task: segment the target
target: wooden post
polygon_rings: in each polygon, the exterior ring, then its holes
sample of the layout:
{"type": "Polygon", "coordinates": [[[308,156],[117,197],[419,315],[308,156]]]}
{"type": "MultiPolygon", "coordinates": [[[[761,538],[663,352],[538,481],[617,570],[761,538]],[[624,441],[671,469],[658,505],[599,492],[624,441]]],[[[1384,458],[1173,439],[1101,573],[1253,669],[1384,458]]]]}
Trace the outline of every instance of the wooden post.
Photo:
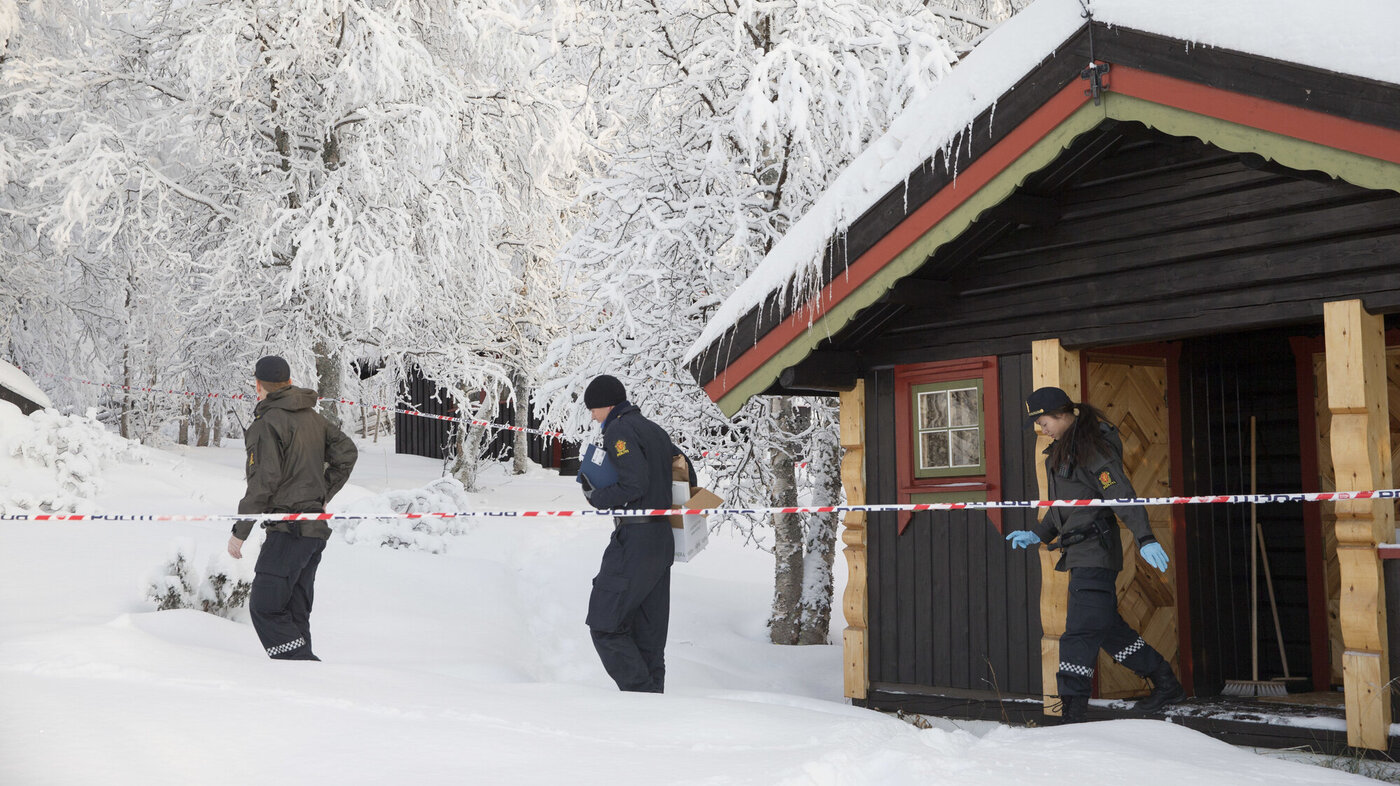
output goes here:
{"type": "MultiPolygon", "coordinates": [[[[867,625],[868,614],[866,514],[862,512],[845,513],[842,540],[845,544],[844,554],[848,568],[848,580],[842,604],[847,625],[843,633],[844,673],[845,696],[855,699],[867,699],[869,682],[867,625]]],[[[841,468],[841,475],[848,505],[864,505],[866,500],[864,453],[865,433],[865,405],[864,382],[859,380],[853,390],[840,393],[840,443],[844,450],[841,468]]]]}
{"type": "MultiPolygon", "coordinates": [[[[1040,608],[1043,633],[1041,650],[1044,714],[1059,715],[1058,709],[1052,710],[1052,701],[1058,702],[1056,677],[1060,660],[1059,653],[1060,638],[1065,629],[1068,595],[1068,573],[1053,570],[1058,557],[1042,547],[1039,552],[1041,565],[1040,608]]],[[[1080,353],[1065,350],[1057,338],[1032,342],[1032,375],[1034,388],[1051,386],[1061,388],[1072,401],[1082,401],[1080,353]]],[[[1048,498],[1048,483],[1041,453],[1050,443],[1050,438],[1037,432],[1035,463],[1040,499],[1048,498]]],[[[1039,514],[1042,519],[1047,511],[1043,508],[1039,514]]]]}
{"type": "MultiPolygon", "coordinates": [[[[1394,510],[1390,501],[1350,500],[1336,502],[1336,539],[1341,578],[1340,618],[1344,650],[1343,673],[1349,746],[1387,750],[1391,715],[1384,580],[1377,544],[1392,541],[1395,534],[1394,510]]],[[[1331,415],[1331,449],[1337,491],[1391,488],[1389,423],[1383,318],[1366,313],[1359,299],[1325,303],[1324,312],[1328,401],[1331,415]]]]}

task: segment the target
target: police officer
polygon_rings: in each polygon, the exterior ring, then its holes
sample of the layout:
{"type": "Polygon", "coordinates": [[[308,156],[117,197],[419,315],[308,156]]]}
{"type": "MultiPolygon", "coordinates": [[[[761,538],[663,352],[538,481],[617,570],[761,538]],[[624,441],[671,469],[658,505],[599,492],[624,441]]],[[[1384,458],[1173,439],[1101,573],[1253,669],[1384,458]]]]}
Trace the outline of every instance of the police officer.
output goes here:
{"type": "MultiPolygon", "coordinates": [[[[277,356],[265,356],[256,363],[254,377],[258,401],[253,422],[245,432],[247,492],[237,508],[239,513],[294,513],[323,512],[328,501],[344,486],[357,459],[357,449],[350,439],[315,410],[317,392],[291,385],[288,362],[277,356]]],[[[319,660],[312,651],[309,618],[313,600],[315,575],[331,530],[323,521],[287,522],[263,522],[267,537],[256,564],[249,605],[253,626],[269,657],[280,659],[319,660]]],[[[236,560],[253,527],[253,520],[236,521],[227,549],[236,560]]]]}
{"type": "MultiPolygon", "coordinates": [[[[605,670],[622,691],[663,693],[665,673],[664,650],[668,631],[670,574],[675,552],[670,522],[664,517],[618,517],[592,588],[586,622],[605,670]]],[[[603,447],[619,478],[614,485],[594,489],[586,478],[580,478],[589,502],[598,509],[662,509],[670,507],[673,446],[668,434],[627,401],[622,382],[605,374],[590,381],[583,398],[592,418],[602,425],[603,447]]]]}
{"type": "MultiPolygon", "coordinates": [[[[1122,547],[1115,514],[1131,529],[1145,562],[1165,573],[1169,558],[1153,535],[1143,506],[1053,507],[1031,530],[1008,533],[1013,548],[1025,548],[1058,537],[1062,554],[1055,570],[1070,572],[1069,599],[1065,631],[1060,640],[1060,661],[1056,679],[1064,723],[1085,721],[1098,650],[1103,649],[1118,662],[1154,684],[1151,694],[1135,704],[1135,711],[1154,712],[1186,697],[1168,662],[1122,619],[1117,608],[1116,577],[1122,566],[1122,547]]],[[[1104,420],[1101,412],[1086,403],[1074,404],[1062,389],[1049,387],[1034,390],[1026,400],[1026,428],[1037,426],[1054,441],[1044,452],[1050,499],[1112,499],[1137,497],[1123,467],[1121,440],[1116,429],[1104,420]]]]}

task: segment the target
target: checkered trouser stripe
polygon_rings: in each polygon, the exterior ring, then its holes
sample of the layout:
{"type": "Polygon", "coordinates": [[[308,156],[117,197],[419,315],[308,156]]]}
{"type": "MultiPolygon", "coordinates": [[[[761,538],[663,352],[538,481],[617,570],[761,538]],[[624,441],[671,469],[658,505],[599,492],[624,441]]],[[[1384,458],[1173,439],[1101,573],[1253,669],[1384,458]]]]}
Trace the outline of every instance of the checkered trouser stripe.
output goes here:
{"type": "Polygon", "coordinates": [[[292,641],[273,647],[267,648],[266,653],[270,656],[274,656],[294,650],[305,645],[305,641],[304,637],[300,637],[292,641]]]}
{"type": "Polygon", "coordinates": [[[1086,677],[1093,677],[1093,668],[1088,666],[1083,666],[1076,664],[1061,661],[1058,668],[1061,673],[1075,674],[1086,677]]]}
{"type": "Polygon", "coordinates": [[[1140,635],[1135,641],[1118,653],[1113,656],[1115,661],[1122,663],[1129,657],[1143,648],[1147,644],[1140,635]]]}

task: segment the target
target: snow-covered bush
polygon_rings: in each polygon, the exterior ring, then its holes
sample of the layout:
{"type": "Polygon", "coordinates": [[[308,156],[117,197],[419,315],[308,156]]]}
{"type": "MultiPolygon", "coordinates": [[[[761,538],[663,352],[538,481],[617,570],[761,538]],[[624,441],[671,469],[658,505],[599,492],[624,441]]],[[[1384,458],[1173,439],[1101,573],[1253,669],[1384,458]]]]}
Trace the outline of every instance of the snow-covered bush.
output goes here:
{"type": "Polygon", "coordinates": [[[142,461],[141,447],[106,430],[91,411],[83,416],[61,414],[51,410],[39,410],[26,417],[9,402],[0,402],[0,473],[7,480],[0,488],[0,511],[18,513],[88,513],[94,510],[91,500],[102,488],[102,470],[117,461],[142,461]]]}
{"type": "Polygon", "coordinates": [[[146,592],[146,598],[155,604],[157,610],[190,608],[232,619],[239,615],[238,610],[246,606],[251,588],[251,581],[219,554],[210,559],[206,570],[201,573],[192,567],[197,549],[191,541],[179,541],[167,564],[153,575],[146,592]]]}
{"type": "MultiPolygon", "coordinates": [[[[445,552],[447,547],[445,536],[465,534],[466,519],[425,518],[421,519],[362,519],[335,523],[334,531],[348,544],[364,543],[392,548],[425,551],[436,554],[445,552]]],[[[375,497],[358,501],[342,513],[411,513],[464,511],[472,507],[469,495],[461,483],[452,476],[444,476],[419,489],[389,491],[375,497]]]]}

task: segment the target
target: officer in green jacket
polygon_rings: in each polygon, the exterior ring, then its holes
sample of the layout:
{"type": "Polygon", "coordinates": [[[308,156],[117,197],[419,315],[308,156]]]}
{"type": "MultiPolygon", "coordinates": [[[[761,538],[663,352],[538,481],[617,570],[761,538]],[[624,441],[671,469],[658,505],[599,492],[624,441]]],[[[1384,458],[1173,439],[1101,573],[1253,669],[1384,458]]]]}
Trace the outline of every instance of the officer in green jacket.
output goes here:
{"type": "MultiPolygon", "coordinates": [[[[1026,548],[1059,537],[1053,547],[1063,549],[1056,570],[1070,572],[1069,597],[1065,629],[1061,638],[1057,685],[1064,723],[1085,721],[1095,665],[1100,648],[1153,685],[1152,693],[1135,704],[1135,711],[1155,712],[1186,697],[1168,662],[1122,619],[1117,607],[1116,579],[1123,566],[1122,544],[1115,514],[1133,533],[1144,561],[1165,573],[1169,559],[1152,532],[1145,509],[1140,505],[1126,506],[1053,507],[1029,530],[1010,532],[1006,538],[1014,548],[1026,548]]],[[[1027,428],[1037,426],[1054,441],[1045,451],[1049,499],[1131,499],[1137,496],[1124,469],[1121,440],[1116,429],[1102,418],[1102,413],[1087,403],[1073,403],[1063,389],[1048,387],[1035,390],[1026,400],[1027,428]]]]}
{"type": "MultiPolygon", "coordinates": [[[[345,485],[356,461],[358,451],[350,439],[315,410],[317,392],[291,385],[288,362],[278,356],[261,357],[254,369],[258,402],[252,423],[245,433],[247,493],[237,506],[240,514],[324,512],[327,502],[345,485]]],[[[331,530],[323,521],[290,522],[263,522],[267,537],[257,560],[249,605],[253,625],[269,657],[280,659],[319,660],[312,651],[309,618],[313,602],[315,574],[331,530]]],[[[242,558],[242,546],[253,529],[254,520],[239,520],[234,526],[227,550],[234,559],[242,558]]]]}

